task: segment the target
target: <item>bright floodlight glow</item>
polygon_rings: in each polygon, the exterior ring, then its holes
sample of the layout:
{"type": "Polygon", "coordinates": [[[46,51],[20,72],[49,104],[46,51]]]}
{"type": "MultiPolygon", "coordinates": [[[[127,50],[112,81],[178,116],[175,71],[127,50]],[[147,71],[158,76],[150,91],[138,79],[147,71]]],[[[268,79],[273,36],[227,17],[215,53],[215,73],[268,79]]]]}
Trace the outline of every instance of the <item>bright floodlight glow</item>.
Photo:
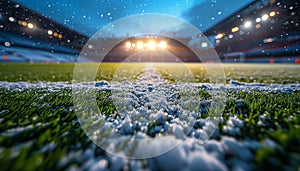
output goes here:
{"type": "Polygon", "coordinates": [[[23,26],[27,26],[27,22],[23,21],[22,24],[23,26]]]}
{"type": "Polygon", "coordinates": [[[127,49],[131,48],[132,44],[130,42],[126,42],[125,46],[126,46],[127,49]]]}
{"type": "Polygon", "coordinates": [[[133,43],[131,44],[132,48],[135,48],[137,46],[135,45],[137,44],[133,43]]]}
{"type": "Polygon", "coordinates": [[[249,21],[246,21],[244,24],[245,27],[248,28],[253,24],[249,21]]]}
{"type": "Polygon", "coordinates": [[[230,30],[233,32],[237,32],[239,29],[239,27],[237,26],[235,27],[234,27],[230,30]]]}
{"type": "Polygon", "coordinates": [[[274,41],[274,39],[272,38],[268,38],[263,40],[265,44],[266,43],[270,43],[274,41]]]}
{"type": "Polygon", "coordinates": [[[155,49],[156,47],[156,42],[152,40],[148,42],[148,48],[151,49],[155,49]]]}
{"type": "Polygon", "coordinates": [[[273,11],[268,14],[272,17],[276,15],[276,13],[277,12],[273,11]]]}
{"type": "Polygon", "coordinates": [[[261,22],[261,18],[256,18],[256,22],[261,22]]]}
{"type": "Polygon", "coordinates": [[[143,47],[143,42],[139,41],[138,43],[137,41],[137,47],[138,49],[142,49],[143,47]]]}
{"type": "Polygon", "coordinates": [[[12,17],[7,18],[10,20],[8,21],[14,22],[15,19],[12,17]]]}
{"type": "Polygon", "coordinates": [[[4,45],[8,47],[12,45],[11,44],[10,42],[5,42],[4,45]]]}
{"type": "Polygon", "coordinates": [[[268,19],[269,18],[268,14],[264,14],[262,17],[263,22],[264,21],[268,19]]]}
{"type": "Polygon", "coordinates": [[[51,35],[53,34],[53,31],[52,30],[48,30],[48,34],[51,35]]]}
{"type": "Polygon", "coordinates": [[[219,39],[225,36],[225,34],[223,33],[221,33],[215,36],[217,37],[214,38],[219,39]]]}
{"type": "Polygon", "coordinates": [[[61,39],[62,39],[63,35],[62,37],[62,34],[58,34],[58,38],[61,39]]]}
{"type": "Polygon", "coordinates": [[[35,26],[31,23],[28,23],[27,26],[27,27],[31,29],[35,26]]]}
{"type": "Polygon", "coordinates": [[[166,49],[167,47],[167,43],[165,41],[161,41],[163,42],[160,42],[159,46],[161,47],[159,48],[166,49]]]}
{"type": "Polygon", "coordinates": [[[204,48],[208,47],[208,43],[206,42],[202,42],[201,45],[202,48],[204,48]]]}

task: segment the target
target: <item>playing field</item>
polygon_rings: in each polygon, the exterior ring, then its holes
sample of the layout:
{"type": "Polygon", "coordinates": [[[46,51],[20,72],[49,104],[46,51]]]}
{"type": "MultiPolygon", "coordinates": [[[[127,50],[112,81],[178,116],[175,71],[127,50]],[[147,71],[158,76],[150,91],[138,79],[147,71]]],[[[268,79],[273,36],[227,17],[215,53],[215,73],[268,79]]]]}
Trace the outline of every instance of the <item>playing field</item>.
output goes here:
{"type": "MultiPolygon", "coordinates": [[[[273,83],[300,83],[300,66],[292,64],[222,64],[222,65],[227,82],[231,79],[244,82],[273,83]]],[[[59,81],[66,82],[71,82],[73,75],[75,64],[69,63],[71,64],[0,64],[0,81],[8,81],[12,82],[21,81],[27,81],[31,82],[46,81],[55,82],[59,81]]],[[[187,64],[175,63],[154,63],[150,66],[169,72],[168,74],[176,76],[183,71],[177,68],[188,70],[193,73],[196,82],[210,82],[210,79],[208,75],[204,64],[195,64],[191,63],[187,64]]],[[[127,63],[123,64],[119,63],[102,63],[101,65],[97,64],[88,64],[95,66],[100,66],[95,80],[105,80],[110,81],[113,77],[115,71],[121,67],[127,75],[132,75],[133,77],[143,69],[150,65],[147,63],[127,63]]],[[[208,67],[214,64],[206,64],[208,67]]]]}
{"type": "MultiPolygon", "coordinates": [[[[144,136],[155,138],[169,133],[177,139],[182,139],[182,143],[169,152],[157,157],[135,160],[117,157],[106,152],[94,144],[82,129],[74,110],[71,82],[73,78],[74,64],[0,64],[0,162],[1,170],[140,170],[197,170],[200,162],[203,169],[226,170],[300,170],[300,66],[280,64],[273,65],[259,64],[222,64],[225,84],[213,84],[206,69],[215,64],[199,64],[155,63],[151,64],[143,63],[102,63],[99,68],[95,80],[97,88],[95,92],[100,113],[105,114],[105,123],[124,135],[134,135],[138,133],[144,136]],[[176,82],[184,82],[192,73],[193,79],[186,84],[195,85],[199,94],[197,98],[199,105],[199,114],[193,115],[195,123],[185,135],[179,132],[186,129],[181,123],[193,113],[186,114],[185,108],[175,104],[173,95],[179,95],[178,91],[183,88],[176,82]],[[113,90],[123,85],[122,82],[112,82],[118,80],[116,74],[130,82],[133,87],[138,87],[134,90],[132,100],[135,105],[135,110],[138,119],[128,121],[119,113],[113,102],[113,90]],[[207,119],[210,113],[210,105],[214,98],[210,90],[225,91],[226,97],[223,110],[219,115],[217,129],[205,144],[200,144],[201,136],[207,126],[207,119]],[[158,92],[162,95],[151,105],[160,107],[156,108],[144,107],[150,104],[152,95],[158,92]],[[156,119],[138,117],[145,114],[156,117],[156,119]],[[155,68],[149,71],[144,68],[155,68]]],[[[161,148],[159,143],[156,148],[161,148]]],[[[132,114],[132,110],[126,112],[132,114]]]]}

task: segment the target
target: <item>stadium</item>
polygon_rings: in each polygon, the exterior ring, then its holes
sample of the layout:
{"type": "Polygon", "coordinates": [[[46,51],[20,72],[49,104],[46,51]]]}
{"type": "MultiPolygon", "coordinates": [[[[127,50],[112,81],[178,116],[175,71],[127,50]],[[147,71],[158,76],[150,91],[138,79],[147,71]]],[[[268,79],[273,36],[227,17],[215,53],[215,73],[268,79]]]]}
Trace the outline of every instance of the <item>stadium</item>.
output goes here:
{"type": "Polygon", "coordinates": [[[247,170],[300,170],[300,51],[300,5],[298,1],[269,0],[221,1],[212,0],[190,1],[117,1],[111,0],[103,1],[93,0],[85,2],[67,0],[63,1],[52,0],[41,2],[30,0],[0,0],[0,160],[1,170],[247,170]]]}
{"type": "MultiPolygon", "coordinates": [[[[207,36],[210,42],[202,42],[201,47],[205,50],[211,48],[215,48],[223,62],[260,62],[299,63],[299,49],[298,45],[299,41],[299,15],[297,15],[298,9],[297,3],[293,1],[285,2],[253,1],[213,26],[203,31],[204,35],[207,36]],[[207,46],[212,42],[212,46],[207,46]]],[[[87,41],[89,37],[54,21],[32,10],[10,1],[3,1],[1,4],[7,8],[1,8],[1,22],[3,23],[1,29],[1,40],[2,62],[74,62],[80,51],[87,41]],[[25,53],[28,48],[37,51],[34,55],[25,53]],[[32,24],[37,23],[37,25],[32,24]]],[[[107,59],[107,61],[122,61],[122,55],[125,49],[120,47],[118,54],[112,59],[107,59]]],[[[187,48],[184,52],[181,48],[182,54],[192,57],[187,48]]],[[[192,59],[187,59],[183,61],[199,62],[192,59]]],[[[114,35],[110,35],[110,39],[114,39],[114,35]]],[[[126,35],[129,40],[131,35],[126,35]]],[[[172,42],[175,46],[177,42],[172,42]]]]}

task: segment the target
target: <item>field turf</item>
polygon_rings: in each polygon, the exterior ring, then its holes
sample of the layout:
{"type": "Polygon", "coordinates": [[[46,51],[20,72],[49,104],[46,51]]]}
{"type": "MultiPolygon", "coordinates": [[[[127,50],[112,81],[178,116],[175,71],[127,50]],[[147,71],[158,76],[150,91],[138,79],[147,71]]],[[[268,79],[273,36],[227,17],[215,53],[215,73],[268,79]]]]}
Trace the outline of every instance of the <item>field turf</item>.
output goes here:
{"type": "MultiPolygon", "coordinates": [[[[95,146],[92,141],[88,138],[80,126],[73,108],[72,99],[72,88],[49,90],[45,88],[25,89],[9,90],[0,86],[0,162],[1,170],[65,170],[75,168],[88,168],[86,162],[92,158],[108,158],[108,154],[100,148],[95,146]]],[[[222,115],[224,119],[219,124],[219,136],[211,138],[218,141],[224,136],[233,138],[237,141],[258,141],[259,147],[251,150],[253,157],[248,162],[253,164],[250,170],[264,170],[268,169],[283,170],[300,170],[300,91],[285,92],[261,91],[249,91],[229,90],[227,94],[228,98],[222,115]],[[237,133],[228,130],[229,122],[233,117],[243,122],[237,133]]],[[[300,65],[287,65],[243,64],[239,65],[226,63],[223,67],[228,84],[231,79],[241,82],[253,83],[282,84],[290,83],[295,84],[300,84],[300,65]]],[[[15,82],[19,81],[38,82],[71,82],[74,68],[74,64],[0,64],[0,81],[15,82]]],[[[111,80],[114,72],[120,64],[110,63],[101,64],[96,80],[111,80]]],[[[111,103],[108,93],[97,92],[98,105],[101,111],[108,114],[114,113],[115,109],[111,103]]],[[[201,83],[210,81],[203,65],[197,64],[188,64],[187,66],[195,76],[195,81],[201,83]]],[[[176,75],[181,71],[176,69],[176,65],[158,64],[157,68],[176,75]]],[[[152,159],[144,159],[139,161],[142,168],[147,169],[153,163],[152,159]]],[[[207,99],[205,90],[199,89],[199,95],[207,99]]],[[[112,168],[114,160],[108,160],[107,169],[112,168]]],[[[146,64],[137,63],[137,70],[144,68],[146,64]]],[[[132,70],[128,64],[127,74],[139,72],[132,70]]],[[[224,159],[229,160],[235,156],[225,155],[224,159]]],[[[230,162],[225,165],[230,169],[234,168],[230,162]]],[[[132,169],[129,163],[124,169],[132,169]]]]}
{"type": "MultiPolygon", "coordinates": [[[[300,66],[292,64],[222,64],[227,83],[231,79],[244,82],[273,83],[285,84],[286,83],[300,83],[300,66]]],[[[75,64],[8,64],[4,63],[0,65],[0,81],[7,81],[11,82],[22,81],[36,82],[41,81],[58,82],[56,81],[71,82],[73,75],[75,64]]],[[[118,69],[121,63],[102,63],[100,66],[96,76],[96,80],[105,80],[109,81],[113,79],[114,72],[118,69]]],[[[186,68],[192,72],[196,82],[210,82],[210,78],[208,76],[204,65],[200,64],[188,63],[190,64],[185,64],[186,68]]],[[[164,70],[175,76],[183,71],[177,68],[182,68],[182,63],[173,63],[170,65],[167,63],[154,63],[154,67],[164,70]]],[[[122,68],[127,75],[139,73],[135,69],[139,69],[147,67],[148,64],[144,63],[127,63],[121,66],[122,68]]],[[[214,64],[206,64],[210,66],[214,64]]],[[[92,65],[99,65],[97,64],[89,64],[92,65]]]]}

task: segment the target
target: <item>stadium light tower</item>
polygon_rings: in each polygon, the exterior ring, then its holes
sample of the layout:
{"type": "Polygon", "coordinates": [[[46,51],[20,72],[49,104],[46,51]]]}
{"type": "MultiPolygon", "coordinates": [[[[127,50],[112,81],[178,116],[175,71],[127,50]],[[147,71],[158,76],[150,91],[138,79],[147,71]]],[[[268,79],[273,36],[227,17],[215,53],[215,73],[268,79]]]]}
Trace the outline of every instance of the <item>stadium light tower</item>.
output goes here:
{"type": "Polygon", "coordinates": [[[28,23],[27,26],[27,27],[31,29],[35,26],[31,23],[28,23]]]}
{"type": "Polygon", "coordinates": [[[52,30],[48,30],[48,32],[47,32],[50,36],[51,34],[52,36],[53,32],[52,30]]]}
{"type": "Polygon", "coordinates": [[[244,24],[245,29],[246,28],[248,28],[252,25],[251,21],[246,21],[244,24]]]}
{"type": "Polygon", "coordinates": [[[126,42],[125,46],[126,46],[127,49],[131,48],[131,46],[132,46],[130,42],[126,42]]]}
{"type": "Polygon", "coordinates": [[[159,43],[160,48],[165,49],[167,48],[167,43],[164,41],[163,41],[159,43]]]}
{"type": "Polygon", "coordinates": [[[139,49],[143,49],[144,47],[143,42],[139,41],[138,43],[137,41],[137,48],[139,49]]]}
{"type": "Polygon", "coordinates": [[[150,42],[149,40],[148,47],[151,51],[152,50],[156,48],[156,42],[152,40],[150,42]]]}
{"type": "Polygon", "coordinates": [[[216,39],[220,39],[226,35],[224,33],[220,33],[216,35],[215,38],[216,39]]]}
{"type": "Polygon", "coordinates": [[[262,17],[263,22],[264,21],[268,19],[269,17],[269,15],[268,14],[264,14],[262,17]]]}
{"type": "Polygon", "coordinates": [[[276,13],[277,12],[273,11],[268,14],[272,17],[276,15],[276,13]]]}
{"type": "Polygon", "coordinates": [[[237,25],[236,27],[234,27],[231,29],[232,33],[236,32],[240,29],[239,28],[237,25]]]}

